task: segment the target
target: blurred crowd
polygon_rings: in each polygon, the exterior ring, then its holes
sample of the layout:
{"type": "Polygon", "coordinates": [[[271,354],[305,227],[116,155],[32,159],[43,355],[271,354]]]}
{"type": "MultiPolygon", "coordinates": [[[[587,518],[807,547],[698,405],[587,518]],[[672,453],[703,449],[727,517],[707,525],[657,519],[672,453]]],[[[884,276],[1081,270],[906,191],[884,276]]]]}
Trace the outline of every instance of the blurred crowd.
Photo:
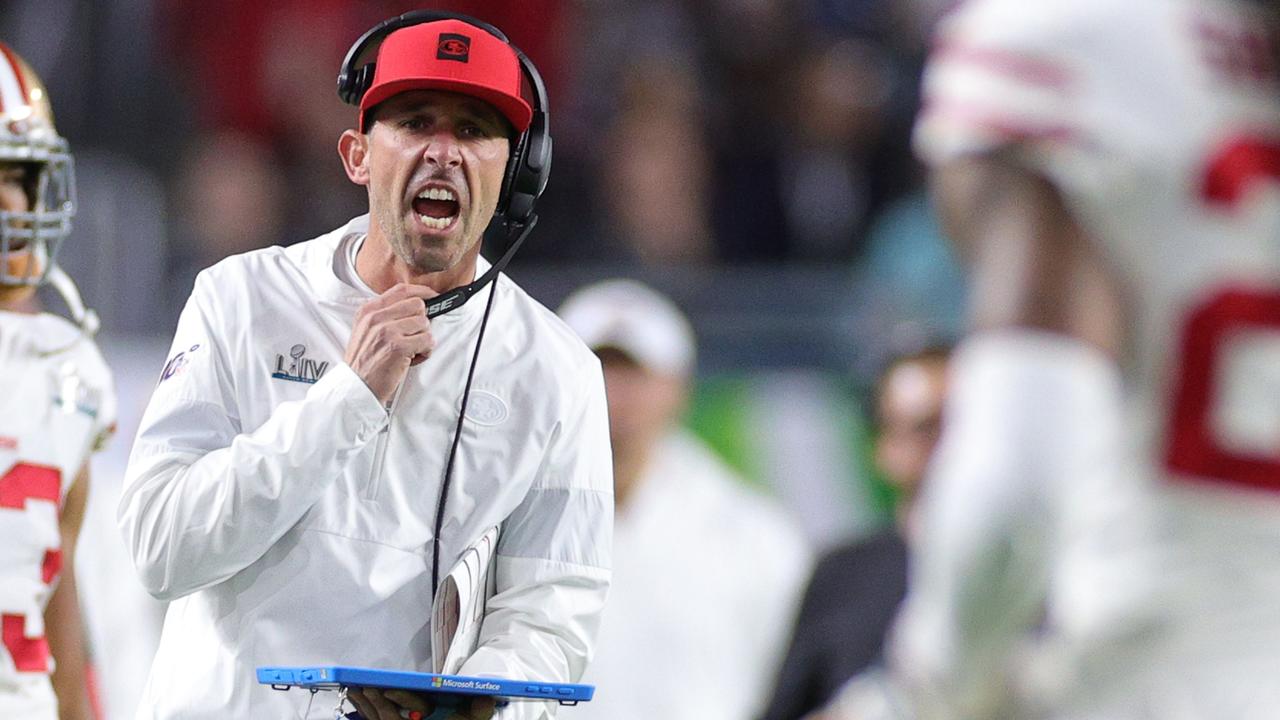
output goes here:
{"type": "Polygon", "coordinates": [[[291,244],[329,230],[361,211],[363,195],[341,172],[335,139],[355,118],[334,93],[334,77],[352,38],[383,18],[421,7],[466,13],[502,26],[538,66],[549,87],[555,154],[552,181],[539,207],[540,226],[510,271],[550,305],[581,280],[621,273],[644,276],[684,302],[700,326],[706,321],[697,294],[671,285],[677,265],[687,286],[775,286],[784,305],[795,286],[836,285],[831,292],[808,296],[816,307],[854,295],[852,316],[827,318],[858,327],[867,311],[955,326],[961,294],[959,274],[931,219],[909,143],[929,25],[941,2],[926,0],[457,0],[413,3],[402,0],[129,0],[122,2],[14,0],[0,7],[0,33],[46,77],[62,132],[71,140],[79,163],[81,210],[73,243],[63,261],[103,316],[107,332],[167,334],[196,272],[227,255],[272,244],[291,244]],[[554,279],[576,270],[574,283],[554,279]]]}

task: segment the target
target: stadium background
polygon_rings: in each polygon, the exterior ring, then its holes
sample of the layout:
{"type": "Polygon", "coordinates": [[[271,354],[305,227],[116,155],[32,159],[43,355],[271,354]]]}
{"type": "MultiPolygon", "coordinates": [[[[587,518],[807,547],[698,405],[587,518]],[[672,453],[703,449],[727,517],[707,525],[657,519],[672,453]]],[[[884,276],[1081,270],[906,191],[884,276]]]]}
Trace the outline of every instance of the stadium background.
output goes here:
{"type": "MultiPolygon", "coordinates": [[[[381,19],[420,6],[464,12],[499,25],[530,56],[548,82],[555,150],[552,180],[539,206],[540,224],[507,272],[549,308],[582,283],[609,277],[636,277],[671,295],[689,314],[700,339],[696,392],[687,422],[751,480],[775,493],[791,510],[819,549],[885,521],[891,497],[869,468],[866,392],[879,365],[895,350],[956,333],[964,307],[960,273],[932,218],[909,144],[929,26],[943,0],[479,0],[419,3],[359,0],[8,0],[0,6],[0,36],[27,59],[48,84],[60,130],[70,140],[77,162],[79,209],[74,232],[58,256],[103,320],[102,345],[118,377],[122,402],[120,438],[97,466],[86,537],[114,539],[114,498],[137,420],[165,358],[169,339],[196,272],[230,253],[313,238],[363,211],[363,191],[345,180],[335,142],[355,115],[333,92],[338,64],[353,38],[381,19]]],[[[126,560],[105,543],[82,543],[81,584],[110,586],[126,560]]],[[[104,619],[146,602],[122,591],[87,607],[97,646],[124,647],[104,619]]]]}

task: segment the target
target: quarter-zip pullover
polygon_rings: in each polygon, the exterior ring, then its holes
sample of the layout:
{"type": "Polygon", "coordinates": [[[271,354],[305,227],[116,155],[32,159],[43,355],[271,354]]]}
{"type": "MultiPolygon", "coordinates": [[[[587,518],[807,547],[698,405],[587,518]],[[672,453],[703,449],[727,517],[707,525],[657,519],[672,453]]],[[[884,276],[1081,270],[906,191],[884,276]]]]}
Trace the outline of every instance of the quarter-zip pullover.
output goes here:
{"type": "MultiPolygon", "coordinates": [[[[282,693],[256,684],[255,666],[328,663],[429,672],[432,543],[445,466],[487,294],[497,292],[472,388],[441,532],[441,577],[469,544],[495,523],[502,526],[495,569],[498,586],[488,605],[479,647],[462,673],[575,682],[591,656],[599,615],[609,585],[613,497],[606,405],[599,361],[565,325],[503,275],[469,303],[431,322],[436,345],[429,359],[411,369],[388,410],[343,360],[356,310],[372,293],[341,281],[342,243],[367,230],[367,215],[313,241],[234,256],[201,273],[178,324],[169,363],[144,416],[130,460],[118,517],[137,568],[150,593],[172,601],[139,716],[144,719],[254,717],[301,718],[310,698],[303,692],[282,693]]],[[[514,703],[501,717],[539,717],[549,706],[514,703]]],[[[331,717],[332,703],[316,702],[307,718],[331,717]]]]}

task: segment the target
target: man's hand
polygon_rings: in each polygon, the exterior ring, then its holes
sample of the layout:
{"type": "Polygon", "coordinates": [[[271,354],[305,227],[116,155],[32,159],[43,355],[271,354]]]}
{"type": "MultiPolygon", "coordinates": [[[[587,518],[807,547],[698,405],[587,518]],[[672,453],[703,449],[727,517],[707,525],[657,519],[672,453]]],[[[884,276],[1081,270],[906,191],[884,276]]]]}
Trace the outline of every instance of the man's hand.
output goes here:
{"type": "MultiPolygon", "coordinates": [[[[366,720],[398,720],[429,717],[435,709],[434,705],[426,695],[398,690],[381,690],[374,688],[350,688],[347,696],[366,720]]],[[[447,716],[448,720],[491,720],[496,709],[496,700],[491,697],[477,697],[465,700],[447,716]]]]}
{"type": "Polygon", "coordinates": [[[346,348],[344,360],[360,377],[385,406],[390,402],[411,365],[425,361],[435,346],[424,301],[439,294],[432,289],[419,285],[399,283],[377,297],[363,304],[357,312],[351,337],[346,348]]]}

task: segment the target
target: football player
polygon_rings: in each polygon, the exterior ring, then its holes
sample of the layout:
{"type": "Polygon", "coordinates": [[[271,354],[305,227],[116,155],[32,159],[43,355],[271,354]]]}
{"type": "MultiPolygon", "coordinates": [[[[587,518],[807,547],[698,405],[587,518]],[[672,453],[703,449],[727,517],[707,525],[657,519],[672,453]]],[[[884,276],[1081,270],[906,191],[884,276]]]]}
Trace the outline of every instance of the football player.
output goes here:
{"type": "Polygon", "coordinates": [[[66,141],[55,130],[46,89],[34,72],[13,50],[0,42],[0,613],[3,625],[3,645],[0,649],[0,717],[45,720],[91,717],[84,674],[87,660],[72,570],[73,551],[88,492],[88,459],[108,439],[114,426],[115,402],[110,373],[91,337],[97,321],[84,307],[74,287],[53,261],[58,246],[68,234],[75,207],[73,168],[66,141]],[[61,292],[76,323],[35,309],[34,293],[45,282],[61,292]]]}
{"type": "MultiPolygon", "coordinates": [[[[948,232],[968,257],[972,281],[972,333],[956,354],[942,444],[922,502],[922,525],[907,603],[896,630],[888,698],[879,709],[922,717],[1239,718],[1280,717],[1280,603],[1280,267],[1280,97],[1274,4],[1241,0],[970,0],[943,19],[926,76],[925,107],[915,136],[948,232]]],[[[866,678],[845,699],[877,684],[866,678]]]]}

